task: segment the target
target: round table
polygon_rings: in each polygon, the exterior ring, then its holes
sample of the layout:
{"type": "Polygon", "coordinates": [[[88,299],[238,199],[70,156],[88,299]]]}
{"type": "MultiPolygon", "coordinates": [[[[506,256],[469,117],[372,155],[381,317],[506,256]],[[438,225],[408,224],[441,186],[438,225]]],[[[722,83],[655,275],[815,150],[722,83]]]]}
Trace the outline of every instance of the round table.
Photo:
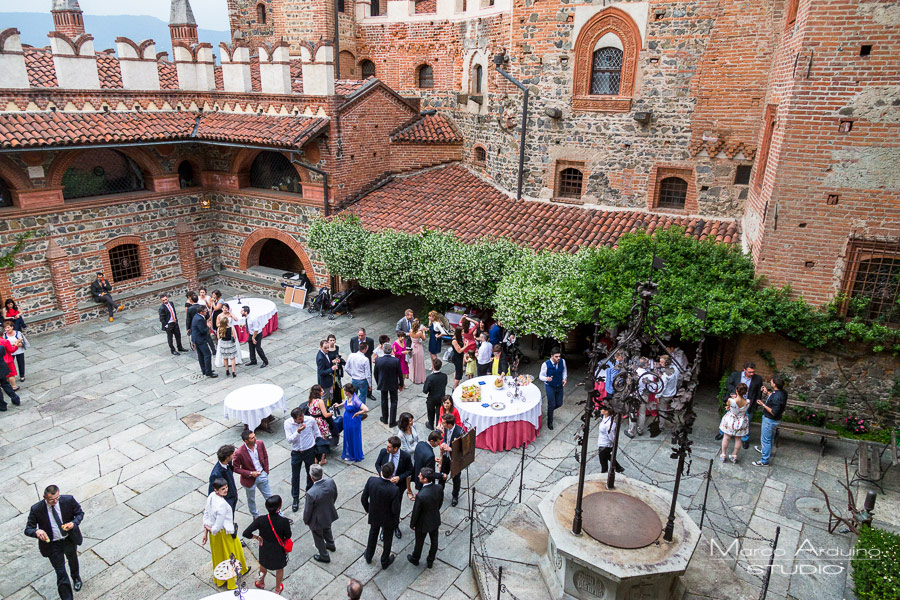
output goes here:
{"type": "Polygon", "coordinates": [[[236,317],[234,321],[238,335],[238,341],[245,344],[249,338],[249,334],[246,327],[246,319],[241,316],[241,308],[245,306],[249,307],[251,317],[260,318],[265,324],[260,335],[264,337],[278,329],[278,316],[276,304],[270,300],[262,298],[244,298],[243,296],[239,302],[237,298],[233,298],[226,301],[230,308],[232,314],[236,317]]]}
{"type": "MultiPolygon", "coordinates": [[[[246,577],[244,579],[249,586],[247,591],[241,596],[247,600],[266,600],[283,599],[284,597],[268,591],[253,588],[253,582],[252,578],[246,577]]],[[[233,590],[231,591],[217,593],[203,598],[202,600],[235,600],[235,594],[233,590]]],[[[274,578],[270,577],[267,581],[267,585],[274,585],[274,578]]]]}
{"type": "Polygon", "coordinates": [[[532,383],[519,389],[522,397],[514,400],[508,395],[513,389],[507,377],[503,389],[496,389],[494,383],[496,376],[492,375],[468,380],[454,390],[452,396],[461,418],[467,427],[476,427],[476,447],[490,450],[494,452],[508,450],[526,445],[535,440],[541,426],[542,396],[539,388],[532,383]],[[474,385],[480,386],[482,397],[481,402],[462,402],[463,387],[474,385]],[[500,410],[493,409],[490,405],[496,402],[502,402],[505,406],[500,410]]]}
{"type": "Polygon", "coordinates": [[[224,413],[227,418],[239,420],[245,424],[250,430],[254,430],[259,426],[263,419],[271,415],[274,409],[286,410],[285,396],[282,388],[273,384],[255,384],[242,387],[231,392],[224,398],[224,413]]]}

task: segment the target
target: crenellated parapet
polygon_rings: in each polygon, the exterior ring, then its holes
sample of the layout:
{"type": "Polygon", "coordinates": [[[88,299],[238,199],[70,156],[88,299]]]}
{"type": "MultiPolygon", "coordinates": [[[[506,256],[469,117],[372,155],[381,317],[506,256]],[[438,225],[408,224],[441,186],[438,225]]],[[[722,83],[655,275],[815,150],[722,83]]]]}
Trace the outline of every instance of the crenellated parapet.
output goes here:
{"type": "Polygon", "coordinates": [[[57,31],[48,32],[53,60],[59,87],[73,89],[100,89],[100,83],[97,65],[97,56],[94,49],[93,38],[90,34],[82,34],[73,39],[64,33],[57,31]]]}
{"type": "MultiPolygon", "coordinates": [[[[272,45],[264,44],[258,48],[261,86],[262,93],[288,94],[292,91],[290,67],[289,44],[283,40],[272,45]]],[[[333,64],[332,66],[332,81],[333,79],[333,64]]]]}
{"type": "Polygon", "coordinates": [[[250,63],[250,50],[248,45],[243,42],[237,41],[230,45],[220,42],[223,86],[226,92],[247,93],[252,91],[252,83],[250,63]]]}
{"type": "Polygon", "coordinates": [[[121,71],[124,89],[135,90],[160,90],[160,85],[155,42],[151,38],[137,43],[126,37],[117,37],[116,42],[117,53],[121,71]]]}
{"type": "Polygon", "coordinates": [[[302,42],[300,46],[303,86],[304,94],[314,96],[329,96],[335,93],[334,49],[332,45],[322,42],[314,44],[307,42],[302,42]]]}
{"type": "Polygon", "coordinates": [[[211,44],[201,43],[190,45],[183,43],[176,43],[173,47],[174,58],[178,79],[179,89],[191,91],[207,91],[216,89],[215,74],[215,63],[211,44]]]}
{"type": "Polygon", "coordinates": [[[28,88],[29,84],[23,48],[21,43],[19,30],[11,27],[0,32],[0,88],[9,88],[13,89],[28,88]]]}

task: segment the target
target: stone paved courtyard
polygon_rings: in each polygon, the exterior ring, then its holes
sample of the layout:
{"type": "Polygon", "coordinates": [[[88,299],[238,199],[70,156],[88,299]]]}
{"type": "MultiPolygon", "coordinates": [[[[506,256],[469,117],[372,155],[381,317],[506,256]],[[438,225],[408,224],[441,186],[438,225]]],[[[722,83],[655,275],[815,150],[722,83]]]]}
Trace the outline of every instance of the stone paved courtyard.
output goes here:
{"type": "MultiPolygon", "coordinates": [[[[271,382],[284,387],[289,408],[304,402],[315,379],[314,359],[318,340],[333,331],[346,356],[348,340],[361,325],[373,336],[391,331],[408,302],[394,297],[359,307],[353,320],[342,317],[332,322],[279,304],[279,330],[265,341],[270,368],[243,367],[236,378],[201,378],[194,353],[171,357],[152,307],[124,311],[113,324],[97,320],[57,333],[32,337],[21,405],[0,416],[0,459],[5,479],[0,505],[0,598],[57,598],[51,563],[39,555],[36,542],[22,535],[28,509],[51,482],[80,501],[86,513],[80,557],[84,586],[77,599],[198,599],[215,592],[208,549],[200,546],[207,480],[218,446],[240,442],[241,425],[223,417],[222,400],[229,391],[251,383],[271,382]]],[[[765,547],[777,524],[782,526],[780,545],[790,556],[808,540],[817,547],[850,549],[850,535],[828,535],[827,514],[813,480],[828,490],[836,507],[847,504],[838,480],[855,446],[833,441],[821,459],[816,441],[785,434],[770,469],[753,469],[754,451],[744,452],[740,465],[715,464],[704,536],[685,578],[690,598],[757,598],[760,578],[723,560],[709,557],[708,539],[715,537],[726,547],[736,535],[746,535],[745,547],[765,547]]],[[[365,462],[348,466],[333,452],[324,471],[338,483],[340,519],[334,524],[338,550],[326,566],[313,561],[312,538],[298,517],[294,526],[295,548],[285,573],[285,598],[344,598],[348,576],[365,583],[365,599],[475,598],[479,592],[468,564],[467,492],[456,509],[445,503],[440,551],[433,571],[408,564],[405,558],[412,541],[407,518],[412,503],[403,502],[403,539],[393,544],[399,559],[386,571],[361,559],[368,527],[358,497],[389,430],[374,417],[363,423],[365,462]]],[[[574,401],[584,394],[575,356],[565,405],[558,413],[556,431],[543,430],[525,460],[523,504],[511,509],[532,515],[550,483],[575,470],[574,450],[579,411],[574,401]]],[[[841,575],[791,575],[790,560],[773,577],[768,598],[834,600],[853,597],[845,568],[841,575]]],[[[718,417],[710,394],[699,405],[691,476],[682,483],[682,503],[699,520],[705,467],[718,448],[712,437],[718,417]]],[[[625,473],[670,488],[674,466],[665,437],[623,442],[625,473]]],[[[521,455],[516,452],[496,454],[479,450],[468,477],[480,497],[515,498],[518,489],[504,486],[518,467],[521,455]]],[[[289,451],[278,419],[271,434],[257,432],[269,450],[272,490],[289,501],[289,451]]],[[[879,495],[876,523],[896,530],[900,524],[900,478],[895,467],[885,479],[887,495],[879,495]]],[[[503,597],[545,598],[544,584],[512,575],[503,597]]],[[[412,411],[422,425],[425,408],[419,386],[409,386],[400,396],[400,410],[412,411]]],[[[494,543],[487,550],[498,560],[523,561],[526,553],[494,543]]],[[[240,491],[237,520],[241,528],[250,522],[244,494],[240,491]]],[[[539,365],[533,361],[528,370],[536,374],[539,365]]],[[[255,543],[250,543],[248,559],[255,553],[255,543]]],[[[589,470],[600,470],[595,457],[589,470]]],[[[484,596],[496,597],[495,587],[484,596]]]]}

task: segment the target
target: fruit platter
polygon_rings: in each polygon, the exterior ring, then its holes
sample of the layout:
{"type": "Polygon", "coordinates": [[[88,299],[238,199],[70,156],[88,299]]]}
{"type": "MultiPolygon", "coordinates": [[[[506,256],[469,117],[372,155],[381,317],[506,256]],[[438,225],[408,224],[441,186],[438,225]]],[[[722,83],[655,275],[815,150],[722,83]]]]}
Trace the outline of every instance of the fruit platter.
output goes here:
{"type": "Polygon", "coordinates": [[[524,374],[526,375],[519,375],[516,379],[516,385],[522,387],[528,386],[534,381],[534,377],[531,375],[524,374]]]}
{"type": "Polygon", "coordinates": [[[480,386],[476,385],[467,385],[462,386],[462,393],[461,398],[462,402],[480,402],[482,397],[480,386]]]}

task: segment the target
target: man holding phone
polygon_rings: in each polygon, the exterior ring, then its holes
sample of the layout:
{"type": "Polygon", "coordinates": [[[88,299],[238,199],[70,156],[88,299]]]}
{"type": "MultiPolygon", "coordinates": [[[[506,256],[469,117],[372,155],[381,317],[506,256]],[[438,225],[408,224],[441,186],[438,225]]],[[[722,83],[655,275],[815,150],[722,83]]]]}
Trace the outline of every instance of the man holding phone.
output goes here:
{"type": "Polygon", "coordinates": [[[755,466],[765,467],[770,465],[771,450],[775,435],[786,407],[787,395],[784,389],[784,378],[779,374],[774,374],[770,381],[773,391],[770,392],[766,386],[761,387],[762,396],[766,396],[765,402],[760,398],[756,402],[763,410],[761,436],[761,447],[756,445],[755,450],[761,453],[761,460],[751,463],[755,466]]]}

